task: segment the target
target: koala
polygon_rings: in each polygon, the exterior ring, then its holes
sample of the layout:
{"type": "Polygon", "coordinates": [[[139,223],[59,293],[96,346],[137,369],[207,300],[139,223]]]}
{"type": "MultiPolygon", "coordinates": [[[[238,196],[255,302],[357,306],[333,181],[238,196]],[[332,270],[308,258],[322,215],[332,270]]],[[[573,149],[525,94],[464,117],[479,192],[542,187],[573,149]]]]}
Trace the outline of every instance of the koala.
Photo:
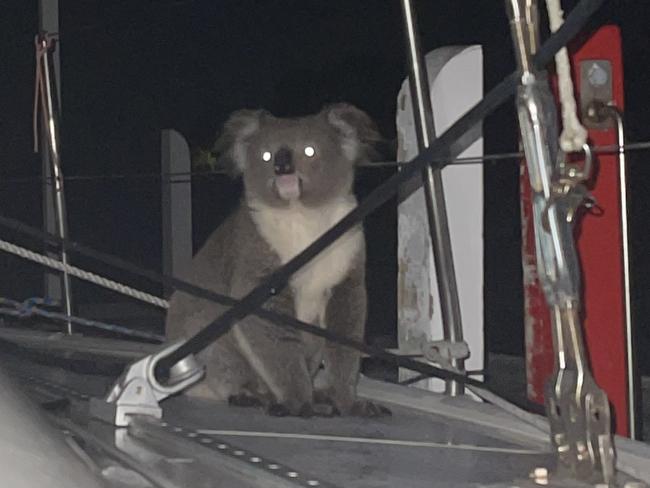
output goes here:
{"type": "MultiPolygon", "coordinates": [[[[185,279],[216,292],[242,298],[270,273],[294,257],[334,225],[358,204],[352,191],[356,163],[369,159],[380,136],[369,116],[359,109],[347,104],[333,104],[312,115],[296,118],[278,118],[263,110],[240,110],[230,116],[215,146],[225,157],[234,175],[243,178],[244,193],[238,208],[211,235],[195,256],[185,279]]],[[[272,415],[356,415],[373,416],[391,414],[386,408],[355,398],[360,366],[360,354],[352,349],[341,347],[309,334],[278,326],[251,314],[234,325],[232,329],[198,356],[206,367],[206,377],[187,394],[242,406],[260,406],[272,415]]],[[[289,286],[268,301],[265,307],[356,340],[364,340],[367,303],[365,280],[365,240],[362,226],[358,225],[345,234],[292,277],[289,286]]],[[[226,307],[178,291],[172,295],[166,321],[167,339],[187,338],[221,315],[226,307]]]]}

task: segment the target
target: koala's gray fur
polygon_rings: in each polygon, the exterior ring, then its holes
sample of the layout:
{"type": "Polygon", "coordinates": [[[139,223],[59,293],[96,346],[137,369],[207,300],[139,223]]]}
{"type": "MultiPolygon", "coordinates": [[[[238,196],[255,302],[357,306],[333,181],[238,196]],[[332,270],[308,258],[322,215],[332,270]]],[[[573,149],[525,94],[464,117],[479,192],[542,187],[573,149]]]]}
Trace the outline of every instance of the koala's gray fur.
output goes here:
{"type": "MultiPolygon", "coordinates": [[[[231,162],[234,173],[243,176],[245,192],[240,206],[210,237],[194,258],[187,279],[203,287],[238,298],[243,297],[268,274],[301,251],[358,204],[352,192],[355,164],[368,158],[373,143],[379,141],[379,135],[369,117],[359,109],[346,104],[336,104],[325,108],[317,114],[293,119],[278,118],[264,111],[241,110],[231,115],[216,146],[231,162]]],[[[208,370],[205,379],[191,390],[190,394],[239,404],[262,405],[272,414],[309,415],[315,413],[363,414],[368,415],[387,413],[386,409],[355,399],[360,360],[359,354],[352,350],[325,343],[314,336],[278,327],[252,315],[236,324],[230,332],[199,355],[208,370]]],[[[363,231],[359,224],[293,276],[288,288],[267,302],[267,307],[358,340],[363,340],[366,317],[365,246],[363,231]]],[[[166,326],[169,339],[190,336],[222,314],[225,307],[178,292],[172,296],[166,326]]]]}

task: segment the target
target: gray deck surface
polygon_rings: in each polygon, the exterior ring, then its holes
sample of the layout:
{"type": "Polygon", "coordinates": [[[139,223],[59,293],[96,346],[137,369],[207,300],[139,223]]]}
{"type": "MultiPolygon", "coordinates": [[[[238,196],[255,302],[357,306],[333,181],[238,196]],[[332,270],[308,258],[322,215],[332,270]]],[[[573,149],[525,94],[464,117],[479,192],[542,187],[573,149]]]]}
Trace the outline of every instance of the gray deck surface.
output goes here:
{"type": "MultiPolygon", "coordinates": [[[[256,409],[237,408],[177,396],[164,402],[164,420],[170,424],[200,432],[205,429],[219,432],[206,434],[219,442],[227,443],[231,449],[242,449],[247,457],[255,456],[285,465],[300,472],[304,478],[319,480],[323,485],[356,488],[384,487],[481,486],[491,485],[506,486],[525,478],[535,466],[553,467],[553,456],[540,451],[539,445],[522,439],[521,443],[514,443],[511,436],[501,436],[498,428],[478,427],[473,423],[392,405],[393,416],[379,419],[337,418],[273,418],[256,409]],[[358,442],[231,435],[224,431],[237,431],[292,434],[310,434],[435,443],[439,446],[422,446],[388,445],[358,442]],[[475,449],[475,447],[522,450],[527,452],[493,452],[475,449]]],[[[73,374],[63,369],[13,359],[3,364],[10,374],[18,375],[20,384],[27,387],[38,379],[65,386],[88,395],[103,395],[113,379],[105,376],[73,374]]],[[[202,462],[207,473],[203,479],[213,478],[224,458],[222,453],[211,451],[210,462],[202,462]]],[[[249,483],[225,483],[229,476],[225,470],[220,478],[225,484],[209,485],[196,479],[191,486],[249,486],[249,483]]],[[[99,427],[106,439],[113,439],[112,428],[99,427]]],[[[165,457],[173,457],[175,448],[172,441],[166,447],[165,457]]],[[[169,472],[167,478],[181,480],[183,476],[169,472]]],[[[201,471],[198,464],[193,472],[195,476],[201,471]]],[[[165,469],[170,470],[171,463],[167,463],[165,469]]]]}
{"type": "Polygon", "coordinates": [[[509,454],[453,448],[460,445],[518,449],[535,451],[534,447],[514,444],[498,438],[498,431],[491,436],[477,432],[467,425],[435,415],[419,413],[409,409],[393,407],[393,417],[375,420],[351,418],[317,419],[271,418],[256,410],[240,409],[196,403],[190,408],[184,398],[167,404],[166,417],[197,429],[211,429],[310,434],[431,442],[449,445],[445,447],[397,446],[315,440],[283,439],[218,435],[220,438],[258,455],[271,457],[339,486],[359,487],[430,486],[468,486],[512,481],[518,477],[523,477],[536,466],[552,466],[552,456],[545,454],[509,454]]]}

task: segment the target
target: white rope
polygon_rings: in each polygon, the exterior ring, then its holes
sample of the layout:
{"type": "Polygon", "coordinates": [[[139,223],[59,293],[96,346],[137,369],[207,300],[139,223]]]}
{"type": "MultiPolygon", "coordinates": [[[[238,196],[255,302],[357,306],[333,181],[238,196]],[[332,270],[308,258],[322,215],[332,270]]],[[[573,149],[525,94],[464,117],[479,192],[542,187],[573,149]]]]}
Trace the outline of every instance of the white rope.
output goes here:
{"type": "Polygon", "coordinates": [[[165,309],[169,307],[169,302],[160,298],[95,274],[51,258],[34,252],[22,247],[0,239],[0,249],[30,261],[52,268],[61,272],[65,272],[80,279],[150,304],[165,309]]]}
{"type": "MultiPolygon", "coordinates": [[[[558,86],[560,99],[563,128],[560,138],[560,146],[564,152],[579,152],[586,143],[587,137],[587,131],[578,118],[576,104],[571,76],[571,69],[567,50],[564,46],[556,53],[555,58],[558,80],[558,86]]],[[[547,7],[549,18],[549,24],[551,32],[555,32],[560,28],[563,23],[563,13],[560,0],[546,0],[547,7]]]]}
{"type": "Polygon", "coordinates": [[[437,442],[418,441],[361,437],[353,437],[328,435],[290,433],[245,431],[228,430],[199,429],[195,432],[204,435],[246,437],[305,440],[351,443],[374,444],[410,447],[452,449],[470,451],[493,452],[515,454],[539,455],[543,451],[538,451],[526,449],[484,446],[461,444],[453,444],[437,442]]]}

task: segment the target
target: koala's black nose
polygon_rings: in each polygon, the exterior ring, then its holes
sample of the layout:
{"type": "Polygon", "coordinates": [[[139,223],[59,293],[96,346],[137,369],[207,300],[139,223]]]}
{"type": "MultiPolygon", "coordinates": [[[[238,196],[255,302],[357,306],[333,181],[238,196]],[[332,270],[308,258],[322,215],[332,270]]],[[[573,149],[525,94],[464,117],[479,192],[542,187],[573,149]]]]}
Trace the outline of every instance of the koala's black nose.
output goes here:
{"type": "Polygon", "coordinates": [[[291,150],[285,147],[281,147],[275,154],[274,161],[274,169],[276,174],[280,175],[293,173],[295,170],[293,162],[291,150]]]}

